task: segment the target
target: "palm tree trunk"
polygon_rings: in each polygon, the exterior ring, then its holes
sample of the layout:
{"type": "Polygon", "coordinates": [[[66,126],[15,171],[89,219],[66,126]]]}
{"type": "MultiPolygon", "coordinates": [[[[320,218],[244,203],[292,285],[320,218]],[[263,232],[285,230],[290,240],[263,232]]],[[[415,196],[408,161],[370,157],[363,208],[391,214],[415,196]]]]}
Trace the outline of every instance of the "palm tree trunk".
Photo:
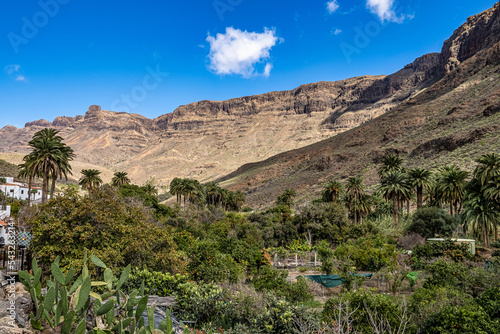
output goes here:
{"type": "Polygon", "coordinates": [[[494,233],[495,233],[494,237],[494,241],[497,242],[498,240],[498,228],[496,225],[494,228],[494,233]]]}
{"type": "Polygon", "coordinates": [[[354,199],[354,224],[357,224],[357,213],[356,209],[357,205],[356,206],[357,202],[357,198],[355,197],[357,197],[355,194],[354,199]]]}
{"type": "Polygon", "coordinates": [[[28,206],[29,208],[31,204],[32,188],[32,172],[30,172],[28,183],[28,206]]]}
{"type": "Polygon", "coordinates": [[[410,212],[410,199],[408,199],[406,205],[407,203],[407,210],[406,215],[408,219],[410,212]]]}
{"type": "Polygon", "coordinates": [[[51,192],[50,191],[51,197],[52,198],[54,198],[55,188],[57,178],[57,174],[54,174],[52,177],[51,192]]]}
{"type": "Polygon", "coordinates": [[[454,202],[450,201],[450,215],[453,216],[454,215],[453,208],[453,203],[454,202]]]}
{"type": "Polygon", "coordinates": [[[417,187],[417,209],[421,209],[422,207],[422,196],[423,198],[422,194],[423,190],[422,187],[417,187]]]}
{"type": "Polygon", "coordinates": [[[483,241],[485,249],[490,247],[489,242],[489,231],[488,226],[484,225],[483,226],[483,241]]]}
{"type": "Polygon", "coordinates": [[[49,175],[47,168],[44,172],[42,183],[42,203],[46,203],[47,202],[48,184],[49,175]]]}
{"type": "Polygon", "coordinates": [[[398,210],[399,212],[398,204],[398,200],[396,195],[394,195],[393,198],[393,218],[395,226],[399,225],[398,224],[398,210]]]}

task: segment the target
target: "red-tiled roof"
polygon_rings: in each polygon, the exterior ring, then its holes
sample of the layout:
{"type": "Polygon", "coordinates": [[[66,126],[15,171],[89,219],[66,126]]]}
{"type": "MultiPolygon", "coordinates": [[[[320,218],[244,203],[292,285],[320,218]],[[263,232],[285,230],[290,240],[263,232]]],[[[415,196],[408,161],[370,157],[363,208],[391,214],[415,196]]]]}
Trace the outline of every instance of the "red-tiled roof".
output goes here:
{"type": "Polygon", "coordinates": [[[3,222],[5,221],[0,221],[0,225],[5,226],[7,226],[7,223],[3,222]]]}

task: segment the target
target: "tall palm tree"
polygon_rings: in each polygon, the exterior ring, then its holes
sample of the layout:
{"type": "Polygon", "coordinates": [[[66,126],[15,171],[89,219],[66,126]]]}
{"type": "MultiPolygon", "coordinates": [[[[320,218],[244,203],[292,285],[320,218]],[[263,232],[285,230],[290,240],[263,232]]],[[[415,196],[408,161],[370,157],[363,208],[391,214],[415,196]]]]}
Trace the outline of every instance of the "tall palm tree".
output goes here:
{"type": "Polygon", "coordinates": [[[379,190],[387,200],[392,200],[393,204],[393,219],[396,227],[399,221],[399,217],[400,199],[410,193],[411,189],[409,181],[407,175],[398,171],[390,171],[384,174],[384,178],[379,186],[379,190]]]}
{"type": "Polygon", "coordinates": [[[126,185],[131,183],[130,179],[128,177],[128,173],[126,172],[115,172],[111,182],[113,186],[118,187],[122,185],[126,185]]]}
{"type": "Polygon", "coordinates": [[[27,179],[28,181],[28,206],[32,205],[31,204],[32,190],[32,183],[34,178],[37,177],[42,177],[42,175],[31,166],[31,161],[27,160],[28,155],[22,159],[26,162],[19,165],[20,170],[19,171],[18,177],[22,179],[27,179]]]}
{"type": "Polygon", "coordinates": [[[182,192],[181,191],[181,183],[182,183],[181,179],[176,177],[176,178],[173,179],[170,184],[170,192],[172,195],[176,195],[177,202],[180,203],[181,201],[182,192]]]}
{"type": "MultiPolygon", "coordinates": [[[[473,173],[475,180],[476,178],[482,187],[481,190],[481,195],[488,201],[492,201],[497,209],[500,210],[500,155],[493,153],[489,154],[485,154],[475,161],[479,163],[473,173]]],[[[494,234],[494,240],[498,241],[498,228],[500,224],[499,219],[493,222],[494,234]]]]}
{"type": "Polygon", "coordinates": [[[473,174],[475,178],[477,178],[482,186],[486,185],[490,181],[499,177],[500,177],[500,156],[494,153],[490,153],[492,154],[487,154],[483,155],[475,161],[479,164],[478,165],[473,174]]]}
{"type": "Polygon", "coordinates": [[[33,177],[40,175],[42,176],[42,202],[46,202],[48,197],[48,190],[49,180],[52,179],[52,193],[54,193],[55,187],[55,182],[58,177],[67,176],[68,173],[71,174],[71,167],[69,163],[75,156],[72,149],[62,142],[62,137],[58,135],[58,131],[48,128],[36,132],[31,141],[28,143],[32,150],[28,155],[23,158],[24,162],[20,168],[29,168],[33,177]]]}
{"type": "Polygon", "coordinates": [[[103,182],[101,178],[100,177],[101,171],[94,169],[82,169],[81,172],[82,176],[79,181],[79,185],[80,185],[85,189],[89,191],[90,193],[96,190],[103,182]]]}
{"type": "Polygon", "coordinates": [[[460,212],[461,202],[465,194],[466,180],[469,174],[467,171],[460,170],[457,166],[454,165],[441,168],[438,174],[437,179],[437,189],[442,193],[443,199],[449,203],[450,207],[450,215],[458,214],[458,210],[460,212]]]}
{"type": "Polygon", "coordinates": [[[235,193],[235,203],[237,211],[240,211],[242,207],[246,200],[245,194],[240,190],[235,193]]]}
{"type": "MultiPolygon", "coordinates": [[[[481,184],[481,180],[474,178],[467,186],[467,192],[465,196],[464,208],[462,216],[465,223],[465,228],[471,230],[477,235],[481,235],[485,247],[489,247],[490,230],[496,229],[500,220],[500,210],[496,204],[491,200],[483,196],[481,184]]],[[[495,239],[498,240],[498,235],[495,235],[495,239]]]]}
{"type": "Polygon", "coordinates": [[[219,200],[220,195],[221,191],[219,186],[217,182],[212,181],[212,182],[207,183],[205,187],[205,191],[207,196],[207,204],[210,205],[216,205],[216,204],[219,200]]]}
{"type": "Polygon", "coordinates": [[[326,202],[337,202],[339,197],[342,192],[343,188],[342,184],[339,182],[334,180],[330,180],[323,185],[322,199],[326,202]]]}
{"type": "Polygon", "coordinates": [[[354,209],[354,222],[356,225],[358,220],[357,217],[357,212],[356,208],[358,203],[358,199],[362,196],[363,196],[365,192],[365,188],[363,184],[363,177],[361,176],[355,176],[357,177],[352,177],[347,180],[346,189],[347,194],[349,199],[348,201],[351,202],[352,200],[352,206],[354,209]]]}
{"type": "Polygon", "coordinates": [[[423,202],[423,189],[429,189],[432,184],[432,175],[431,171],[418,167],[417,168],[411,169],[408,174],[409,174],[409,180],[412,187],[416,190],[417,202],[417,209],[421,209],[423,202]]]}
{"type": "Polygon", "coordinates": [[[403,162],[405,161],[396,154],[391,154],[386,156],[385,156],[382,161],[382,166],[379,167],[378,172],[380,178],[383,179],[385,174],[392,171],[397,171],[402,172],[404,171],[403,162]]]}

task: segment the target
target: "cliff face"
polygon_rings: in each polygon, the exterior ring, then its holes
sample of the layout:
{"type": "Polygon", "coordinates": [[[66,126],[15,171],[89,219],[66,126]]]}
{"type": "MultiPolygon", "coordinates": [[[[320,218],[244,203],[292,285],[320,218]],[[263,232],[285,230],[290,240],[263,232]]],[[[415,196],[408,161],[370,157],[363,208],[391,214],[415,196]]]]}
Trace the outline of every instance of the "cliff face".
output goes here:
{"type": "MultiPolygon", "coordinates": [[[[444,44],[442,52],[424,55],[394,74],[386,76],[365,76],[333,82],[321,82],[303,85],[293,90],[276,92],[221,101],[202,101],[179,107],[173,112],[154,119],[149,119],[140,115],[101,110],[100,106],[91,106],[85,114],[74,117],[58,117],[51,122],[42,120],[27,123],[23,129],[17,129],[9,126],[0,130],[3,144],[0,148],[0,152],[16,152],[23,155],[28,152],[27,143],[35,132],[45,127],[55,127],[77,154],[77,163],[91,164],[112,170],[128,171],[133,181],[139,183],[151,177],[167,185],[173,177],[191,177],[205,181],[224,176],[244,164],[265,159],[280,153],[315,143],[359,126],[406,104],[416,96],[434,100],[438,95],[420,94],[433,85],[447,86],[449,91],[461,82],[454,72],[461,64],[484,50],[489,50],[500,39],[499,4],[491,9],[468,19],[444,44]]],[[[400,135],[402,126],[395,123],[385,134],[387,140],[400,135]]],[[[431,91],[443,95],[445,89],[431,91]]]]}
{"type": "Polygon", "coordinates": [[[441,53],[441,65],[445,75],[456,69],[458,65],[480,51],[490,48],[495,44],[500,41],[500,3],[496,3],[491,9],[477,15],[469,17],[467,21],[455,31],[451,37],[445,41],[441,53]]]}

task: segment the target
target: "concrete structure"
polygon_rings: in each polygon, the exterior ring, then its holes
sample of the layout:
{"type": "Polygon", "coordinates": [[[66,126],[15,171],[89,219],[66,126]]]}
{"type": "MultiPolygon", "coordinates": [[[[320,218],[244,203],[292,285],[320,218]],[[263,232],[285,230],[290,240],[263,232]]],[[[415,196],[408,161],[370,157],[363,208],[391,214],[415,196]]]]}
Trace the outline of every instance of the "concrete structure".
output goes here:
{"type": "MultiPolygon", "coordinates": [[[[6,183],[0,185],[0,189],[5,195],[9,197],[14,198],[21,200],[28,200],[29,193],[29,189],[28,185],[23,183],[15,182],[12,177],[3,177],[6,179],[6,183]]],[[[42,189],[38,187],[31,187],[31,201],[41,200],[42,196],[42,189]]]]}

